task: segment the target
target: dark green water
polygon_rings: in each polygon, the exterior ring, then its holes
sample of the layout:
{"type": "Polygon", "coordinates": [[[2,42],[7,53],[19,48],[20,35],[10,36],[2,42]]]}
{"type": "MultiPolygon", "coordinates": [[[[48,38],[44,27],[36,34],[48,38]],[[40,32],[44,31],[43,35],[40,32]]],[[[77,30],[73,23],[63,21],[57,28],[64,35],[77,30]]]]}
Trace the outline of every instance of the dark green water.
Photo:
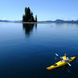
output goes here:
{"type": "Polygon", "coordinates": [[[0,78],[56,78],[60,77],[67,78],[71,78],[78,77],[77,72],[78,74],[78,60],[74,61],[71,65],[73,66],[66,68],[62,68],[51,71],[46,70],[46,67],[51,65],[58,61],[59,60],[55,60],[55,53],[57,53],[61,56],[63,56],[64,52],[65,54],[66,52],[69,57],[73,56],[77,56],[78,58],[78,24],[45,24],[29,25],[25,25],[27,26],[17,23],[0,23],[0,78]]]}

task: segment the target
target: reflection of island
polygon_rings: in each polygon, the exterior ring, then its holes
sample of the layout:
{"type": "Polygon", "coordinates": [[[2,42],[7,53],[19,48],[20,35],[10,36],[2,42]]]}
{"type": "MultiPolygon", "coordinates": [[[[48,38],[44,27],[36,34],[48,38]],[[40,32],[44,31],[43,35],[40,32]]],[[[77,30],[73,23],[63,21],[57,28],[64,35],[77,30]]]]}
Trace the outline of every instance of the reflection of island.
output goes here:
{"type": "Polygon", "coordinates": [[[27,36],[30,36],[31,32],[33,31],[34,27],[37,28],[37,25],[33,24],[23,24],[23,28],[25,32],[26,37],[27,36]]]}

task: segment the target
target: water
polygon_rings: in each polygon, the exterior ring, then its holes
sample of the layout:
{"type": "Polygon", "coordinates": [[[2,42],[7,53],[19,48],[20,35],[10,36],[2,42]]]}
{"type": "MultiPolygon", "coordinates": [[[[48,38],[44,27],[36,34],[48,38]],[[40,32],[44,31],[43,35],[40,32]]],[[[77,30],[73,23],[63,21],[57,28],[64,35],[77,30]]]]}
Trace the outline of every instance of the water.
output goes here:
{"type": "Polygon", "coordinates": [[[72,61],[71,67],[65,68],[61,68],[51,71],[46,70],[46,67],[51,65],[58,61],[58,58],[56,61],[55,57],[55,53],[57,53],[61,56],[63,56],[64,52],[65,54],[66,52],[69,57],[74,56],[74,55],[78,57],[78,24],[54,24],[56,23],[50,24],[45,24],[29,25],[25,25],[27,26],[20,24],[22,23],[0,23],[0,78],[59,78],[57,77],[74,78],[76,76],[77,76],[78,65],[78,61],[77,60],[73,62],[72,61]]]}

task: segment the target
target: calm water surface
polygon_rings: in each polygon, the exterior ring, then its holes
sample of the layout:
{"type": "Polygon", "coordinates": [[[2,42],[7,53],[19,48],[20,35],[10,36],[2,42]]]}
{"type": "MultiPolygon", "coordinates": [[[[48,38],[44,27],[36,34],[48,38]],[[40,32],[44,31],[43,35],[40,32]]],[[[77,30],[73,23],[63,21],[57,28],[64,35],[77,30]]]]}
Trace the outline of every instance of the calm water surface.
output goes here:
{"type": "Polygon", "coordinates": [[[78,57],[78,24],[54,24],[56,23],[50,24],[46,24],[28,25],[23,25],[20,23],[0,23],[0,78],[56,78],[60,77],[67,78],[74,78],[75,76],[78,77],[78,62],[77,60],[73,62],[72,61],[72,66],[67,68],[62,68],[51,71],[47,71],[46,68],[46,67],[51,65],[58,61],[58,58],[56,61],[55,57],[55,53],[57,53],[61,56],[63,56],[64,52],[65,54],[66,52],[69,57],[74,56],[74,55],[78,57]]]}

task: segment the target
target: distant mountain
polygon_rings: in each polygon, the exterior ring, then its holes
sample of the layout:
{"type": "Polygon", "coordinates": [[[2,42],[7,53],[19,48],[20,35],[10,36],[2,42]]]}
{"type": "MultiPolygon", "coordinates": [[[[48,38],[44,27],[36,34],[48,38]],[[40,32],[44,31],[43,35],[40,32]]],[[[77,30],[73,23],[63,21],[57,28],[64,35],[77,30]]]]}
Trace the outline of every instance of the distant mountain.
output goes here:
{"type": "Polygon", "coordinates": [[[64,20],[58,19],[54,21],[49,20],[51,21],[37,21],[41,23],[43,22],[44,23],[78,23],[78,20],[74,21],[76,20],[64,20]]]}
{"type": "MultiPolygon", "coordinates": [[[[78,24],[78,20],[64,20],[58,19],[54,21],[49,20],[45,21],[38,21],[38,23],[74,23],[78,24]]],[[[0,20],[0,22],[22,22],[22,20],[10,21],[12,20],[0,20]]]]}
{"type": "Polygon", "coordinates": [[[7,20],[0,20],[0,22],[10,22],[7,20]]]}
{"type": "Polygon", "coordinates": [[[74,21],[76,20],[65,20],[67,21],[63,20],[57,19],[59,20],[57,20],[53,22],[60,23],[78,23],[78,20],[74,21]]]}
{"type": "Polygon", "coordinates": [[[0,20],[0,22],[22,22],[22,20],[18,20],[14,21],[10,20],[0,20]]]}
{"type": "Polygon", "coordinates": [[[15,21],[11,21],[14,22],[22,22],[22,20],[17,20],[15,21]]]}

